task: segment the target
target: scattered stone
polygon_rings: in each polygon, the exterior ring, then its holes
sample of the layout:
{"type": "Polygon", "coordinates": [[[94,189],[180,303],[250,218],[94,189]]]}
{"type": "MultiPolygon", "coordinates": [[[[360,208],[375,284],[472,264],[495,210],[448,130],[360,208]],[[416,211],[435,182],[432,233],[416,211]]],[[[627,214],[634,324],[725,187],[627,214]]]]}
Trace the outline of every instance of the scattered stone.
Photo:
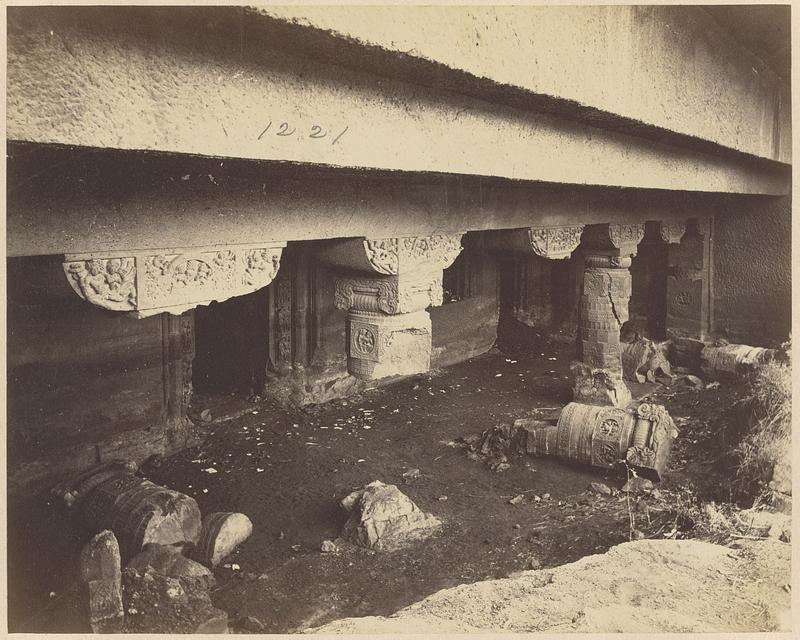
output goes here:
{"type": "Polygon", "coordinates": [[[549,500],[551,496],[550,497],[550,493],[545,493],[541,496],[542,498],[542,500],[549,500]]]}
{"type": "Polygon", "coordinates": [[[216,512],[206,516],[202,521],[202,529],[195,553],[197,558],[207,566],[216,567],[222,559],[229,555],[252,534],[253,524],[245,514],[228,512],[216,512]]]}
{"type": "Polygon", "coordinates": [[[651,480],[637,476],[632,478],[622,487],[622,491],[626,493],[635,494],[651,493],[654,487],[653,483],[651,480]]]}
{"type": "Polygon", "coordinates": [[[414,469],[410,469],[402,474],[402,477],[406,479],[414,479],[419,478],[420,474],[420,470],[417,468],[412,468],[414,469]]]}
{"type": "Polygon", "coordinates": [[[242,630],[253,633],[262,633],[265,629],[265,625],[261,621],[256,618],[252,616],[248,616],[240,620],[239,626],[242,630]]]}
{"type": "Polygon", "coordinates": [[[512,527],[512,528],[517,530],[521,529],[521,525],[517,523],[515,523],[512,527]]]}
{"type": "Polygon", "coordinates": [[[353,492],[343,499],[341,504],[351,515],[344,527],[342,536],[360,546],[372,549],[385,550],[393,550],[401,548],[410,542],[428,537],[440,529],[441,523],[437,518],[422,511],[394,485],[387,485],[379,481],[374,481],[353,492]]]}
{"type": "Polygon", "coordinates": [[[206,580],[210,588],[215,583],[211,571],[201,564],[184,556],[177,547],[150,543],[146,545],[141,552],[128,563],[127,567],[144,571],[148,565],[159,573],[168,577],[177,578],[198,578],[206,580]]]}
{"type": "Polygon", "coordinates": [[[336,553],[340,550],[336,543],[330,540],[323,540],[320,549],[322,553],[336,553]]]}
{"type": "Polygon", "coordinates": [[[524,499],[524,495],[523,494],[519,494],[508,500],[509,504],[516,505],[518,505],[522,503],[524,499]]]}
{"type": "Polygon", "coordinates": [[[770,538],[787,542],[791,542],[791,518],[788,514],[774,512],[767,510],[749,509],[738,512],[737,517],[746,534],[758,537],[770,538]]]}
{"type": "Polygon", "coordinates": [[[494,463],[490,466],[491,470],[497,473],[501,473],[506,471],[510,469],[511,465],[505,462],[494,463]]]}
{"type": "Polygon", "coordinates": [[[709,383],[704,387],[708,390],[720,388],[720,382],[716,381],[709,383]]]}
{"type": "Polygon", "coordinates": [[[205,580],[193,578],[174,578],[159,573],[152,566],[148,565],[143,569],[128,567],[122,573],[123,597],[126,610],[133,612],[126,618],[125,633],[224,633],[228,630],[227,614],[213,606],[208,589],[208,584],[205,580]]]}
{"type": "Polygon", "coordinates": [[[645,538],[646,537],[645,533],[640,530],[636,529],[634,529],[631,533],[631,538],[634,540],[640,540],[645,538]]]}
{"type": "Polygon", "coordinates": [[[442,495],[438,497],[438,501],[442,502],[448,500],[448,496],[444,495],[442,495]]]}
{"type": "Polygon", "coordinates": [[[656,500],[660,500],[662,497],[662,492],[658,489],[654,488],[651,492],[652,497],[656,499],[656,500]]]}
{"type": "Polygon", "coordinates": [[[698,377],[694,375],[690,374],[686,374],[679,379],[683,382],[695,389],[703,389],[705,385],[702,380],[698,377]]]}
{"type": "Polygon", "coordinates": [[[212,421],[212,415],[210,410],[208,409],[203,409],[200,414],[200,418],[202,421],[207,423],[212,421]]]}
{"type": "Polygon", "coordinates": [[[541,568],[541,562],[535,557],[530,557],[527,564],[527,568],[530,570],[537,570],[541,568]]]}
{"type": "Polygon", "coordinates": [[[124,618],[121,583],[121,562],[119,546],[116,538],[111,531],[105,530],[93,537],[82,549],[80,557],[80,565],[81,581],[88,587],[90,625],[94,633],[110,633],[120,631],[124,618]]]}
{"type": "Polygon", "coordinates": [[[597,482],[593,482],[589,484],[589,489],[593,492],[602,495],[611,495],[612,493],[611,489],[606,485],[602,483],[597,482]]]}

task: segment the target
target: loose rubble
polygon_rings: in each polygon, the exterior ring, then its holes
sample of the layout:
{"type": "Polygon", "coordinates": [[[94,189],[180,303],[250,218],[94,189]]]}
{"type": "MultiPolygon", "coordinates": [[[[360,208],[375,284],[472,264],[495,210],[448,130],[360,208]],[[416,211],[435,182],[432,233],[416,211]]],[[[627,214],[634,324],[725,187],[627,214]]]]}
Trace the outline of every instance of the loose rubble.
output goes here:
{"type": "Polygon", "coordinates": [[[341,504],[351,514],[343,529],[342,537],[360,546],[372,549],[390,551],[399,549],[414,541],[426,538],[438,532],[442,523],[435,517],[422,511],[394,485],[388,485],[376,480],[353,492],[343,499],[341,504]]]}

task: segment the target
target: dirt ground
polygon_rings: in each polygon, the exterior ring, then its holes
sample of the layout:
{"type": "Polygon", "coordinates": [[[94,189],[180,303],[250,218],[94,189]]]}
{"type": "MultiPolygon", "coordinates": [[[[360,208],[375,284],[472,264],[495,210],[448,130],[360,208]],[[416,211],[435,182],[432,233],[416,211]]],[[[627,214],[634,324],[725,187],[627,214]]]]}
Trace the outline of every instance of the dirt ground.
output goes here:
{"type": "MultiPolygon", "coordinates": [[[[203,513],[237,510],[251,517],[255,533],[216,572],[215,605],[228,612],[233,623],[248,616],[259,619],[268,633],[297,632],[349,617],[387,616],[444,589],[502,577],[533,567],[549,570],[604,551],[631,538],[631,504],[623,495],[599,496],[586,490],[596,480],[618,490],[627,479],[623,474],[570,466],[545,458],[511,457],[511,469],[496,474],[481,460],[471,460],[456,440],[529,414],[535,408],[560,407],[570,401],[569,364],[573,346],[552,341],[526,353],[505,354],[496,351],[455,366],[367,392],[358,397],[294,411],[235,399],[205,401],[215,415],[204,444],[143,469],[151,480],[195,497],[203,513]],[[348,517],[338,502],[351,491],[375,479],[398,485],[419,507],[444,521],[442,533],[401,552],[378,553],[346,545],[336,554],[320,552],[321,541],[335,538],[348,517]],[[403,472],[419,468],[419,477],[405,482],[403,472]],[[525,498],[515,506],[508,500],[521,494],[525,498]],[[224,419],[222,405],[228,413],[239,417],[224,419]]],[[[82,631],[84,624],[73,603],[76,555],[84,538],[63,528],[57,506],[41,502],[9,505],[9,622],[11,631],[82,631]]],[[[667,406],[681,429],[662,490],[686,488],[704,500],[735,500],[730,484],[733,461],[723,452],[746,426],[744,413],[736,408],[742,384],[733,383],[702,391],[652,386],[637,388],[667,406]]],[[[681,537],[683,524],[670,509],[637,505],[637,529],[652,538],[681,537]]],[[[752,630],[760,630],[763,620],[754,615],[752,630]]],[[[627,607],[636,594],[626,594],[627,607]]]]}

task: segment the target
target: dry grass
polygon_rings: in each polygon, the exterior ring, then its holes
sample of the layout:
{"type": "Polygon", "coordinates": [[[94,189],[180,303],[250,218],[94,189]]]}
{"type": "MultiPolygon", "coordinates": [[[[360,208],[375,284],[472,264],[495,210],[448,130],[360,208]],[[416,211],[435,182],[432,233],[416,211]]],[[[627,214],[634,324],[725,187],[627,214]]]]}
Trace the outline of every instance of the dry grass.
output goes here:
{"type": "Polygon", "coordinates": [[[770,501],[769,483],[772,478],[773,470],[778,462],[790,460],[791,452],[791,366],[786,363],[772,362],[760,368],[752,377],[751,394],[748,399],[753,409],[753,425],[736,450],[739,461],[737,472],[737,483],[744,488],[749,488],[753,493],[761,496],[763,501],[770,501]]]}

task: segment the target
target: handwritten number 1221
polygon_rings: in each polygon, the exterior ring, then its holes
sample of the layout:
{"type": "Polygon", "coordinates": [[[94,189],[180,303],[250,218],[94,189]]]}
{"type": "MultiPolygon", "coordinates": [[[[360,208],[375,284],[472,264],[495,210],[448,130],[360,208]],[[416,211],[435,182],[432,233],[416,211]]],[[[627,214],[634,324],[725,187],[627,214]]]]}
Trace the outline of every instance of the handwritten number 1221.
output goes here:
{"type": "MultiPolygon", "coordinates": [[[[290,127],[289,123],[285,122],[281,122],[275,131],[275,135],[283,137],[288,137],[294,135],[296,128],[290,127]]],[[[307,137],[314,139],[319,139],[327,137],[328,132],[318,125],[313,125],[307,137]]],[[[258,136],[257,140],[261,140],[270,129],[273,124],[271,120],[258,136]]],[[[348,129],[350,126],[346,126],[341,132],[332,139],[331,144],[335,145],[348,129]]]]}

